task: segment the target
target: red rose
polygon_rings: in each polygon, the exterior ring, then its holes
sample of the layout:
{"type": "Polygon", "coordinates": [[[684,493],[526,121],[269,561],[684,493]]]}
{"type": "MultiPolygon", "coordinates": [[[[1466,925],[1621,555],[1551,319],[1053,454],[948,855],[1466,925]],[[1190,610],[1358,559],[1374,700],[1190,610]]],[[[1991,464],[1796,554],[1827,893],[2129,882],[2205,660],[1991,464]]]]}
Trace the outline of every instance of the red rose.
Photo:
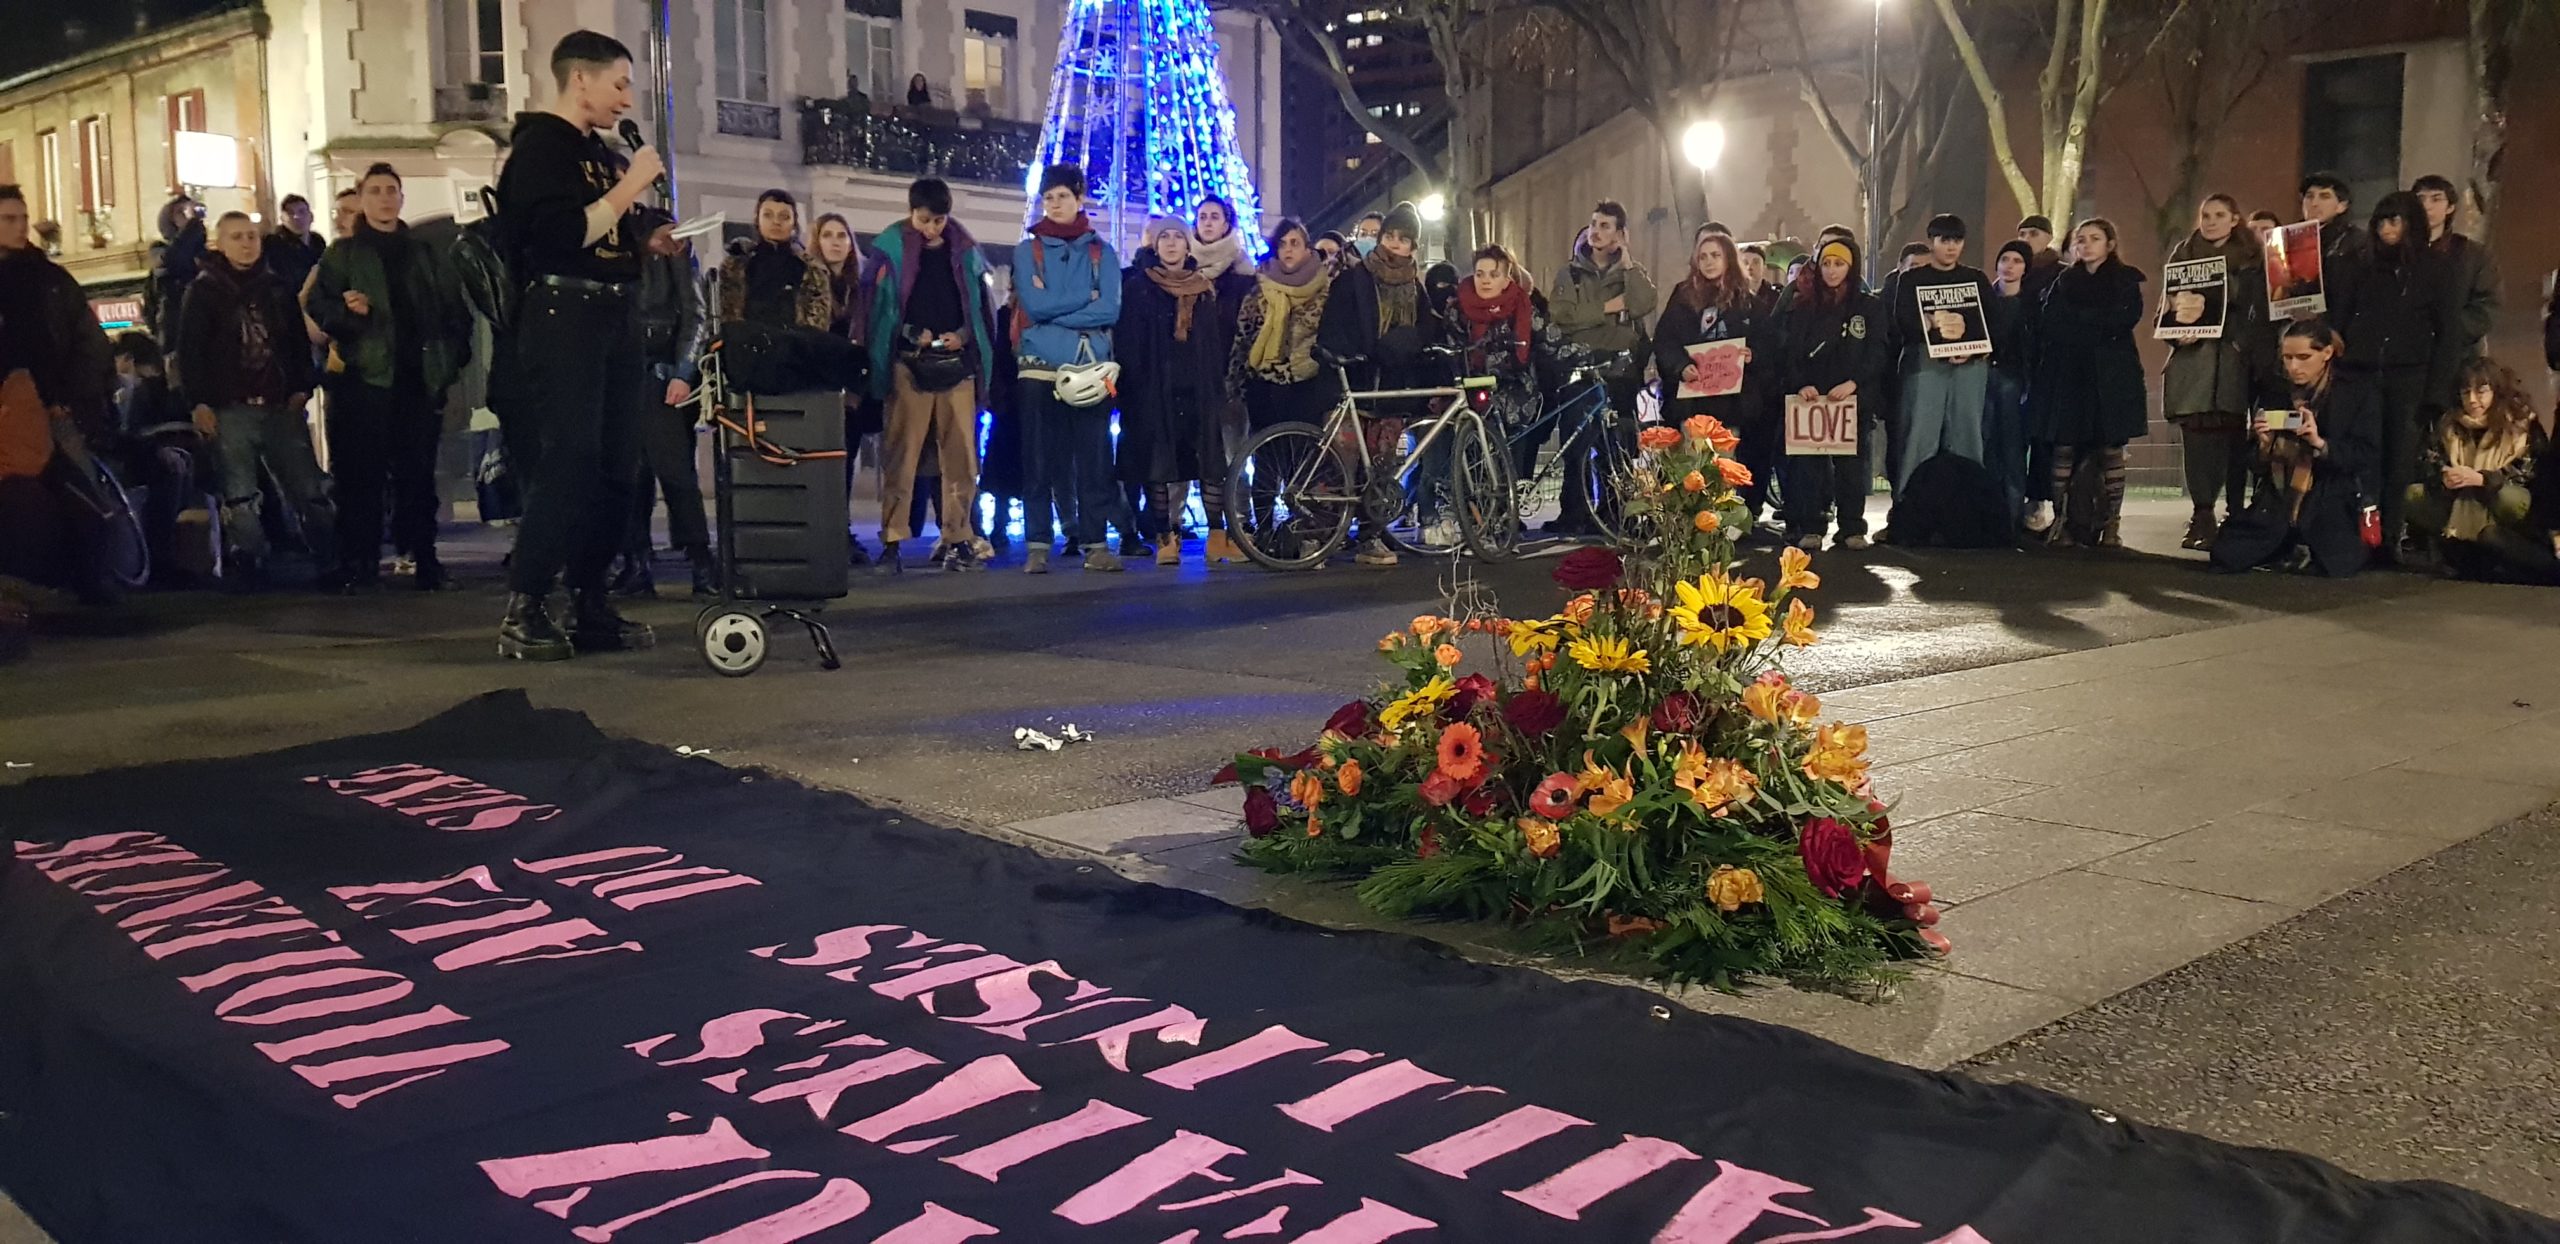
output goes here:
{"type": "Polygon", "coordinates": [[[1838,897],[1854,891],[1864,877],[1866,864],[1853,830],[1835,819],[1824,817],[1807,821],[1800,830],[1799,849],[1808,877],[1819,891],[1828,897],[1838,897]]]}
{"type": "Polygon", "coordinates": [[[1494,815],[1503,800],[1504,791],[1498,784],[1487,782],[1481,784],[1466,796],[1462,804],[1463,811],[1480,818],[1494,815]]]}
{"type": "Polygon", "coordinates": [[[1561,587],[1570,591],[1596,590],[1614,586],[1622,576],[1624,567],[1620,556],[1612,550],[1596,547],[1586,547],[1575,551],[1562,558],[1552,572],[1552,579],[1561,587]]]}
{"type": "Polygon", "coordinates": [[[1434,858],[1439,852],[1440,846],[1435,827],[1426,826],[1420,834],[1417,847],[1417,857],[1423,859],[1434,858]]]}
{"type": "Polygon", "coordinates": [[[1249,835],[1256,838],[1267,836],[1278,828],[1279,824],[1275,800],[1266,787],[1258,785],[1245,789],[1243,813],[1249,835]]]}
{"type": "Polygon", "coordinates": [[[1454,693],[1446,708],[1446,716],[1453,721],[1464,721],[1480,703],[1492,701],[1497,697],[1498,687],[1489,677],[1480,673],[1468,675],[1457,680],[1454,693]]]}
{"type": "Polygon", "coordinates": [[[1364,700],[1356,700],[1339,707],[1325,723],[1324,730],[1352,738],[1359,738],[1369,734],[1371,723],[1370,705],[1364,700]]]}
{"type": "Polygon", "coordinates": [[[1504,705],[1503,714],[1506,724],[1526,738],[1543,737],[1561,725],[1566,715],[1565,707],[1557,697],[1543,690],[1526,690],[1513,695],[1504,705]]]}
{"type": "Polygon", "coordinates": [[[1420,795],[1429,804],[1436,807],[1445,807],[1466,790],[1466,784],[1436,769],[1420,786],[1420,795]]]}
{"type": "Polygon", "coordinates": [[[1697,696],[1687,691],[1677,691],[1666,695],[1652,711],[1651,718],[1655,728],[1669,733],[1686,733],[1698,724],[1701,705],[1697,696]]]}

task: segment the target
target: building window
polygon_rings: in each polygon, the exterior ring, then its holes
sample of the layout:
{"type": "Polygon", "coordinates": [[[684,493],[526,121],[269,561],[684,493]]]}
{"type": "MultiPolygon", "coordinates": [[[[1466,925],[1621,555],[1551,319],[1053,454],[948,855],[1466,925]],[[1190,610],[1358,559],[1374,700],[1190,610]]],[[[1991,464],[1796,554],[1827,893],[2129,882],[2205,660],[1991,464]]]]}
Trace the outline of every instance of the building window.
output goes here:
{"type": "Polygon", "coordinates": [[[63,215],[60,190],[61,182],[61,142],[58,130],[48,129],[38,133],[36,178],[39,220],[60,222],[63,215]]]}
{"type": "Polygon", "coordinates": [[[113,208],[113,174],[110,130],[107,119],[101,115],[80,119],[76,126],[79,173],[80,209],[92,215],[103,214],[113,208]]]}
{"type": "Polygon", "coordinates": [[[2303,173],[2333,172],[2350,184],[2352,204],[2365,205],[2400,187],[2404,57],[2400,53],[2313,62],[2306,67],[2303,144],[2303,173]]]}
{"type": "Polygon", "coordinates": [[[767,0],[714,0],[715,69],[715,92],[719,100],[765,103],[770,102],[769,52],[767,0]]]}
{"type": "Polygon", "coordinates": [[[847,71],[852,80],[848,85],[861,87],[869,96],[902,97],[898,70],[897,41],[900,12],[898,0],[846,0],[847,71]]]}
{"type": "Polygon", "coordinates": [[[205,98],[201,88],[163,97],[164,114],[165,176],[167,190],[174,195],[180,190],[178,172],[176,134],[183,132],[206,132],[205,98]]]}
{"type": "Polygon", "coordinates": [[[504,84],[506,77],[503,0],[434,0],[434,12],[430,30],[437,85],[504,84]]]}
{"type": "Polygon", "coordinates": [[[1018,28],[1014,18],[972,10],[964,10],[965,39],[963,53],[964,109],[1006,116],[1013,115],[1008,80],[1018,28]]]}
{"type": "Polygon", "coordinates": [[[1346,170],[1355,170],[1361,167],[1363,162],[1362,157],[1346,157],[1343,163],[1346,170]]]}

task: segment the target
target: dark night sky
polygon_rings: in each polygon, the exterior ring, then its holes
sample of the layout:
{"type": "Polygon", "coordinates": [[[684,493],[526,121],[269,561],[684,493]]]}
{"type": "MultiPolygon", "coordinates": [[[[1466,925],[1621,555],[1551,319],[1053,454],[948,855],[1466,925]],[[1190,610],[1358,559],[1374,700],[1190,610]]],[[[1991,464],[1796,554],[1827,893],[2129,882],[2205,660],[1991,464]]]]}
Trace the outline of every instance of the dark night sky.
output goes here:
{"type": "Polygon", "coordinates": [[[120,42],[152,29],[224,9],[250,6],[255,0],[0,0],[0,71],[0,81],[85,51],[120,42]]]}

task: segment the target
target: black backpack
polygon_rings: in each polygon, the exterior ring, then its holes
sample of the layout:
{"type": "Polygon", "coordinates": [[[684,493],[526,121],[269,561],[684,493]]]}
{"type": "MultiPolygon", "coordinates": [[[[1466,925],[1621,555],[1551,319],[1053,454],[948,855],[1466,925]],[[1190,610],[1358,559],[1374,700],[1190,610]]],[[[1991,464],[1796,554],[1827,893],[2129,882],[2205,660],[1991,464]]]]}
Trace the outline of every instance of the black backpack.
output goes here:
{"type": "Polygon", "coordinates": [[[2005,498],[1998,482],[1980,462],[1944,450],[1914,469],[1897,496],[1888,521],[1896,546],[1967,548],[2012,547],[2014,540],[2005,498]]]}
{"type": "Polygon", "coordinates": [[[462,227],[451,245],[451,264],[464,297],[473,312],[490,323],[493,339],[503,339],[520,299],[523,283],[515,277],[514,253],[501,220],[497,195],[493,187],[482,187],[481,197],[488,214],[462,227]]]}

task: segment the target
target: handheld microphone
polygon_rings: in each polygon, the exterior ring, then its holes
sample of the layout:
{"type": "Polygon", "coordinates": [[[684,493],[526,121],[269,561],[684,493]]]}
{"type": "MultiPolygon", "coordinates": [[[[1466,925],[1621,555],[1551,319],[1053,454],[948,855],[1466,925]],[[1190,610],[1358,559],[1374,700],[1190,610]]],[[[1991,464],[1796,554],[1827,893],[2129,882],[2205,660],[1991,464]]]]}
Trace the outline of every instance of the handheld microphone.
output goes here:
{"type": "MultiPolygon", "coordinates": [[[[619,135],[631,150],[637,151],[647,145],[639,127],[633,119],[626,117],[620,121],[618,129],[619,135]]],[[[654,188],[663,197],[671,197],[666,175],[662,172],[654,182],[654,188]]]]}

